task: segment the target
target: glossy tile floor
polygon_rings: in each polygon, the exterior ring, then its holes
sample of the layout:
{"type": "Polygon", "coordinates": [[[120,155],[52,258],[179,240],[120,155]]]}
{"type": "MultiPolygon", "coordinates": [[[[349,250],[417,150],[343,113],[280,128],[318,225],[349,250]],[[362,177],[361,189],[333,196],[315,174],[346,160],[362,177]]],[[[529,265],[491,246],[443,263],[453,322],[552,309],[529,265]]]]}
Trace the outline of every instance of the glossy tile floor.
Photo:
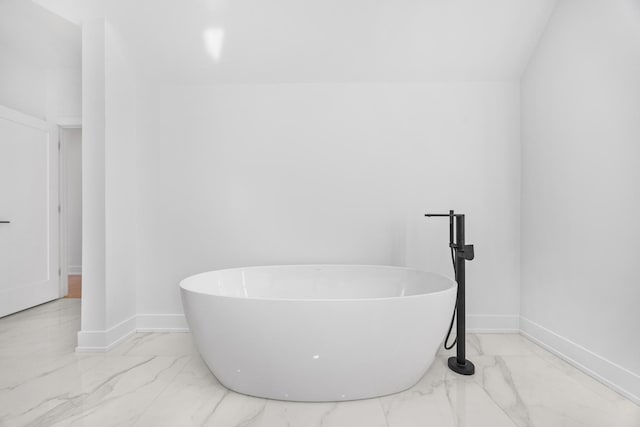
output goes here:
{"type": "Polygon", "coordinates": [[[189,333],[137,334],[106,354],[75,354],[74,349],[79,322],[80,299],[62,299],[0,320],[0,426],[259,426],[346,426],[350,427],[457,426],[513,427],[524,426],[554,427],[559,426],[640,427],[640,408],[522,337],[514,334],[482,334],[469,336],[468,345],[469,355],[478,368],[475,377],[461,377],[446,369],[446,353],[442,353],[424,378],[413,388],[403,393],[370,400],[336,403],[298,403],[264,400],[230,392],[220,385],[203,364],[194,347],[189,333]]]}

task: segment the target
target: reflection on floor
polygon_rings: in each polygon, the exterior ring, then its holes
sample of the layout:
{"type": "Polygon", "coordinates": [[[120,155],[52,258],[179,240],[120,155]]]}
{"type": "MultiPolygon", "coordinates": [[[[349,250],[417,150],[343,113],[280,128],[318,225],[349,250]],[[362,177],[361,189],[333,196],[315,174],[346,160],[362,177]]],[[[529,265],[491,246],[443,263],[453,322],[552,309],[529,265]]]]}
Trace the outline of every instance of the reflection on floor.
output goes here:
{"type": "Polygon", "coordinates": [[[81,293],[82,287],[82,275],[68,275],[68,295],[64,298],[81,298],[82,292],[81,293]]]}
{"type": "Polygon", "coordinates": [[[447,352],[442,352],[432,367],[416,386],[402,393],[368,400],[336,403],[296,403],[259,399],[230,392],[218,383],[199,358],[189,333],[136,334],[110,352],[101,354],[76,354],[74,350],[80,317],[80,299],[63,299],[0,319],[0,426],[181,426],[309,426],[388,427],[419,426],[556,427],[561,426],[640,427],[640,408],[517,334],[472,334],[468,341],[469,356],[477,366],[476,376],[462,377],[446,369],[447,352]]]}

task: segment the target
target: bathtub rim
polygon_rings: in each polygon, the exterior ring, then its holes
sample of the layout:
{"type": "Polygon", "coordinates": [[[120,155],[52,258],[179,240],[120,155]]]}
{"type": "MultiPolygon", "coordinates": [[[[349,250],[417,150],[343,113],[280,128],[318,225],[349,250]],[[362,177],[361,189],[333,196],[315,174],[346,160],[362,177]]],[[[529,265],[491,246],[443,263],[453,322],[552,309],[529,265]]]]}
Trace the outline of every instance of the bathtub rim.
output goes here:
{"type": "Polygon", "coordinates": [[[218,298],[223,298],[241,301],[272,301],[311,302],[355,302],[397,300],[406,299],[423,298],[427,296],[441,294],[452,291],[457,292],[458,282],[449,277],[442,274],[411,267],[369,264],[283,264],[274,265],[270,264],[268,265],[257,265],[245,267],[236,267],[205,271],[191,275],[181,280],[178,285],[181,291],[218,298]],[[451,283],[451,286],[438,291],[409,295],[385,297],[361,298],[319,298],[315,299],[305,298],[259,297],[242,297],[226,295],[221,295],[198,291],[186,288],[184,282],[208,274],[216,272],[265,268],[281,268],[283,267],[356,267],[377,268],[414,271],[428,274],[440,277],[451,283]]]}

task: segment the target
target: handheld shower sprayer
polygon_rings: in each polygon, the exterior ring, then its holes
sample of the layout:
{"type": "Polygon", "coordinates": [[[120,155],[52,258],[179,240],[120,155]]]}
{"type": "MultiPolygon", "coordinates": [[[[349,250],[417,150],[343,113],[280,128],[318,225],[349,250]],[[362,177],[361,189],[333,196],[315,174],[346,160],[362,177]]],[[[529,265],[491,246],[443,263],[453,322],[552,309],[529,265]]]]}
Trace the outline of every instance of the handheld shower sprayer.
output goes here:
{"type": "MultiPolygon", "coordinates": [[[[474,259],[474,246],[465,244],[465,214],[457,214],[451,209],[448,214],[425,214],[426,217],[449,217],[449,223],[450,237],[449,246],[453,252],[453,259],[455,278],[458,285],[457,290],[457,297],[454,315],[456,318],[456,357],[449,357],[448,362],[449,368],[455,372],[464,375],[473,375],[475,372],[475,367],[473,363],[465,358],[465,334],[466,330],[465,323],[465,262],[474,259]],[[455,235],[454,232],[454,221],[455,223],[455,235]]],[[[445,339],[445,349],[447,344],[445,339]]]]}

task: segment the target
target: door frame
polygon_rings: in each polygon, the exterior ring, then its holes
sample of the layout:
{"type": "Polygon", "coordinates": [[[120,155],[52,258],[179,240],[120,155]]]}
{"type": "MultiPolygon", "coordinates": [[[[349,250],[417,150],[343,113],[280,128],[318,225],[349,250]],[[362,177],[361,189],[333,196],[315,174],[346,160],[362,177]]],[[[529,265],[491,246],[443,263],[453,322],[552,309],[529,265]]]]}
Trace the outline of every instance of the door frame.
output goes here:
{"type": "Polygon", "coordinates": [[[65,297],[68,293],[68,283],[69,279],[67,249],[68,244],[67,241],[68,236],[67,231],[68,226],[67,222],[66,213],[68,207],[67,192],[66,155],[66,140],[62,137],[64,129],[82,129],[82,121],[81,117],[63,117],[56,120],[57,128],[58,147],[59,155],[59,175],[58,179],[59,185],[59,243],[60,275],[60,298],[65,297]]]}

